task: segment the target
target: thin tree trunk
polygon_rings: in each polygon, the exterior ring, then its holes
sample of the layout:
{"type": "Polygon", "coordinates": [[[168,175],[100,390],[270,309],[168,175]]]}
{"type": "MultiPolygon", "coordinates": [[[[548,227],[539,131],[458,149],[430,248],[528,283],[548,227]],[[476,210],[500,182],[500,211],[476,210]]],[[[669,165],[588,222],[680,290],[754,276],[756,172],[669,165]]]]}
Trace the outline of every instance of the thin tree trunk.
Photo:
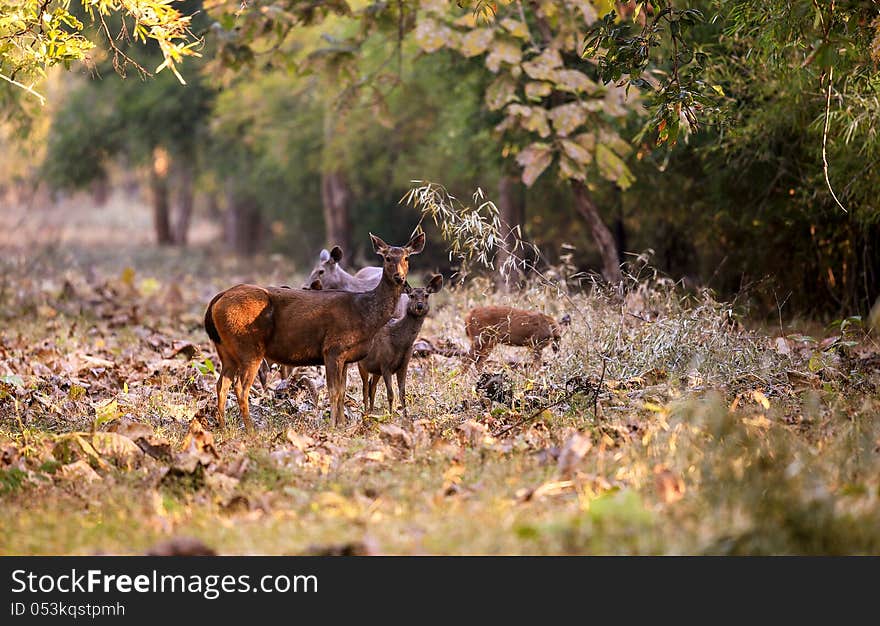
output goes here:
{"type": "Polygon", "coordinates": [[[158,245],[170,245],[174,243],[172,233],[170,219],[168,181],[167,177],[169,164],[167,152],[161,148],[154,149],[152,165],[150,169],[150,186],[153,206],[154,228],[158,245]]]}
{"type": "Polygon", "coordinates": [[[178,207],[177,219],[175,226],[175,243],[181,246],[186,246],[188,242],[188,235],[194,203],[194,196],[193,173],[191,168],[187,165],[182,165],[179,170],[178,207]]]}
{"type": "Polygon", "coordinates": [[[574,197],[574,203],[577,210],[584,218],[590,227],[592,235],[601,256],[603,265],[602,274],[606,281],[610,283],[618,283],[622,278],[620,267],[620,259],[618,254],[615,240],[611,232],[600,216],[598,208],[593,201],[586,186],[581,181],[571,180],[574,197]]]}
{"type": "Polygon", "coordinates": [[[525,218],[525,208],[524,189],[519,177],[514,175],[503,174],[499,181],[498,207],[502,224],[503,234],[507,235],[505,242],[507,248],[500,248],[496,260],[496,287],[500,289],[509,290],[523,279],[523,274],[517,265],[512,262],[505,267],[511,255],[515,233],[507,233],[518,226],[522,229],[525,218]]]}
{"type": "Polygon", "coordinates": [[[110,189],[108,180],[106,176],[101,176],[92,182],[91,187],[92,198],[96,206],[101,207],[107,204],[110,193],[110,189]]]}
{"type": "Polygon", "coordinates": [[[226,197],[226,209],[224,223],[224,238],[228,247],[240,256],[251,256],[257,252],[262,244],[263,234],[263,225],[262,216],[258,206],[252,199],[240,196],[227,188],[226,197]]]}
{"type": "Polygon", "coordinates": [[[338,171],[322,173],[322,201],[327,243],[331,245],[339,245],[344,251],[348,251],[351,239],[351,230],[349,216],[350,191],[342,173],[338,171]]]}

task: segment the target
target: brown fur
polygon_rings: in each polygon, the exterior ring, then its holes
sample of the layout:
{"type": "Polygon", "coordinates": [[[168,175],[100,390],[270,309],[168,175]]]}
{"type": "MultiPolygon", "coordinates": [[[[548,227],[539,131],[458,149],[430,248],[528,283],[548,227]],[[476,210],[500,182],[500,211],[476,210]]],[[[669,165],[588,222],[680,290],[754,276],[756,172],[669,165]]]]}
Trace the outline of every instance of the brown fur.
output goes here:
{"type": "Polygon", "coordinates": [[[373,290],[363,293],[323,290],[302,290],[246,285],[236,285],[214,298],[206,313],[206,329],[212,324],[220,340],[214,342],[222,364],[221,376],[218,382],[218,418],[221,428],[225,428],[225,406],[228,390],[233,383],[244,423],[248,430],[254,429],[249,414],[248,393],[263,359],[284,365],[325,365],[330,400],[332,425],[341,426],[344,420],[345,375],[347,364],[365,358],[375,333],[391,318],[408,272],[408,256],[421,252],[424,246],[424,234],[418,234],[404,247],[390,247],[379,238],[371,235],[375,251],[383,257],[383,278],[373,290]]]}
{"type": "MultiPolygon", "coordinates": [[[[265,359],[258,370],[258,377],[260,384],[264,391],[268,389],[268,379],[270,372],[270,365],[265,359]]],[[[296,368],[285,365],[281,365],[280,370],[280,375],[282,380],[286,380],[290,378],[296,368]]],[[[315,279],[309,285],[301,287],[304,289],[317,290],[322,290],[323,286],[321,280],[315,279]]],[[[292,289],[292,287],[282,284],[281,289],[292,289]]],[[[208,327],[208,320],[206,317],[206,330],[208,327]]]]}
{"type": "Polygon", "coordinates": [[[406,416],[406,377],[410,360],[412,356],[412,347],[426,317],[430,310],[429,296],[442,288],[443,279],[439,274],[432,277],[425,288],[410,289],[407,284],[406,292],[408,296],[406,313],[401,319],[393,319],[384,326],[374,338],[368,355],[357,364],[363,384],[364,411],[370,413],[373,409],[379,377],[383,378],[388,396],[389,412],[394,413],[394,394],[391,380],[392,374],[397,377],[398,389],[403,415],[406,416]]]}
{"type": "Polygon", "coordinates": [[[524,346],[532,348],[535,365],[540,367],[542,350],[548,345],[552,345],[554,351],[558,351],[561,336],[559,324],[551,317],[541,313],[504,306],[486,306],[472,309],[465,319],[465,329],[471,343],[469,354],[469,362],[473,362],[478,370],[482,370],[482,364],[497,344],[524,346]]]}

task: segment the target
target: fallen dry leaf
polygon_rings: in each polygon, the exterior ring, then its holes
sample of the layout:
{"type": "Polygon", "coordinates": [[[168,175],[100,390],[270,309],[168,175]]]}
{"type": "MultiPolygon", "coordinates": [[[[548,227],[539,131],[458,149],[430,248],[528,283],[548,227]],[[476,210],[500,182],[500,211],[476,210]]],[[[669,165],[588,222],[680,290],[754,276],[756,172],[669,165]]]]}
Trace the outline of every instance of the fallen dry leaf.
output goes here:
{"type": "Polygon", "coordinates": [[[580,461],[593,446],[589,433],[573,433],[567,440],[560,451],[557,465],[560,475],[567,478],[571,476],[574,470],[580,461]]]}
{"type": "Polygon", "coordinates": [[[78,461],[64,465],[59,469],[56,475],[68,480],[75,481],[82,481],[90,483],[101,480],[101,476],[84,460],[78,460],[78,461]]]}
{"type": "Polygon", "coordinates": [[[400,427],[393,424],[383,424],[379,426],[380,436],[382,440],[395,447],[403,449],[411,449],[413,446],[412,436],[400,427]]]}
{"type": "Polygon", "coordinates": [[[654,475],[654,486],[660,500],[666,504],[670,504],[678,501],[683,498],[685,491],[685,485],[682,479],[665,466],[657,464],[653,469],[654,475]]]}
{"type": "Polygon", "coordinates": [[[472,446],[491,446],[496,440],[489,434],[487,426],[470,418],[461,424],[457,429],[463,444],[469,444],[472,446]]]}
{"type": "Polygon", "coordinates": [[[95,432],[91,439],[92,444],[94,448],[102,457],[112,459],[118,467],[130,467],[134,459],[142,457],[144,453],[131,439],[114,432],[95,432]]]}
{"type": "Polygon", "coordinates": [[[196,417],[190,421],[189,430],[181,446],[182,451],[188,453],[200,456],[212,456],[216,459],[220,458],[215,446],[214,441],[213,434],[204,428],[201,423],[196,417]]]}

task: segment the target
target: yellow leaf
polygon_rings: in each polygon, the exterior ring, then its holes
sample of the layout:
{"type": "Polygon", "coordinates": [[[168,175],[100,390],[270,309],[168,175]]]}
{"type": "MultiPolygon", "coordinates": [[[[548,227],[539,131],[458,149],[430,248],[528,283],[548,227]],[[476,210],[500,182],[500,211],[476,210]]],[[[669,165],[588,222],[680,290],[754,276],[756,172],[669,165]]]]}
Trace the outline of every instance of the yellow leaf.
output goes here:
{"type": "Polygon", "coordinates": [[[138,291],[145,297],[150,297],[159,291],[161,285],[160,285],[159,281],[154,278],[147,278],[142,280],[141,280],[138,286],[138,291]]]}
{"type": "Polygon", "coordinates": [[[124,268],[121,274],[120,279],[123,284],[129,287],[133,287],[134,285],[135,271],[132,267],[128,266],[124,268]]]}
{"type": "Polygon", "coordinates": [[[528,39],[529,33],[527,26],[522,22],[510,18],[501,19],[501,24],[512,36],[524,39],[528,39]]]}
{"type": "Polygon", "coordinates": [[[525,185],[529,188],[535,181],[552,162],[552,151],[549,145],[541,143],[533,143],[518,154],[517,159],[518,164],[524,168],[522,178],[525,185]]]}
{"type": "Polygon", "coordinates": [[[755,390],[752,395],[754,400],[764,408],[765,410],[770,408],[770,403],[766,396],[759,390],[755,390]]]}
{"type": "Polygon", "coordinates": [[[466,57],[472,57],[483,53],[488,49],[492,42],[493,36],[493,31],[487,28],[473,29],[461,38],[460,51],[466,57]]]}
{"type": "Polygon", "coordinates": [[[121,415],[118,406],[118,401],[114,398],[100,403],[95,406],[96,418],[97,426],[106,423],[115,419],[121,415]]]}
{"type": "Polygon", "coordinates": [[[762,414],[755,418],[743,418],[742,421],[745,425],[766,429],[770,428],[771,422],[762,414]]]}

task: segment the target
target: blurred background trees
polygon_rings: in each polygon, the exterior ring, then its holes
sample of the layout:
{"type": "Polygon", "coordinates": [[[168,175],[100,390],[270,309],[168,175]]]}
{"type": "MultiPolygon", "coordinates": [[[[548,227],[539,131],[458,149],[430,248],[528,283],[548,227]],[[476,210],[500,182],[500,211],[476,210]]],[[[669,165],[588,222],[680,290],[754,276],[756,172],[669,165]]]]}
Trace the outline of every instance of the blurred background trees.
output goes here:
{"type": "MultiPolygon", "coordinates": [[[[165,70],[146,80],[119,77],[113,67],[121,54],[151,71],[168,59],[168,50],[154,40],[108,44],[101,25],[73,6],[83,39],[97,44],[86,67],[77,66],[45,109],[21,111],[27,92],[3,80],[5,146],[14,143],[10,129],[27,122],[49,128],[40,171],[0,166],[2,182],[33,180],[58,188],[110,189],[132,181],[148,190],[159,244],[185,244],[193,211],[221,223],[225,248],[244,255],[278,250],[306,265],[325,244],[342,244],[348,264],[370,260],[366,233],[371,230],[395,241],[408,237],[419,216],[397,203],[416,179],[438,182],[463,199],[479,186],[500,208],[503,220],[539,246],[549,263],[568,253],[574,266],[618,281],[621,262],[647,250],[661,271],[731,296],[741,292],[756,314],[775,314],[779,303],[813,316],[865,312],[878,295],[878,174],[877,111],[878,9],[870,0],[682,0],[678,1],[528,0],[462,5],[442,0],[306,3],[293,0],[174,2],[181,16],[193,16],[179,45],[203,38],[200,55],[175,66],[187,85],[165,70]]],[[[7,7],[0,3],[0,43],[16,32],[7,7]]],[[[125,17],[111,12],[105,20],[111,33],[118,32],[125,17]]],[[[448,261],[438,244],[427,261],[441,267],[448,261]]]]}

